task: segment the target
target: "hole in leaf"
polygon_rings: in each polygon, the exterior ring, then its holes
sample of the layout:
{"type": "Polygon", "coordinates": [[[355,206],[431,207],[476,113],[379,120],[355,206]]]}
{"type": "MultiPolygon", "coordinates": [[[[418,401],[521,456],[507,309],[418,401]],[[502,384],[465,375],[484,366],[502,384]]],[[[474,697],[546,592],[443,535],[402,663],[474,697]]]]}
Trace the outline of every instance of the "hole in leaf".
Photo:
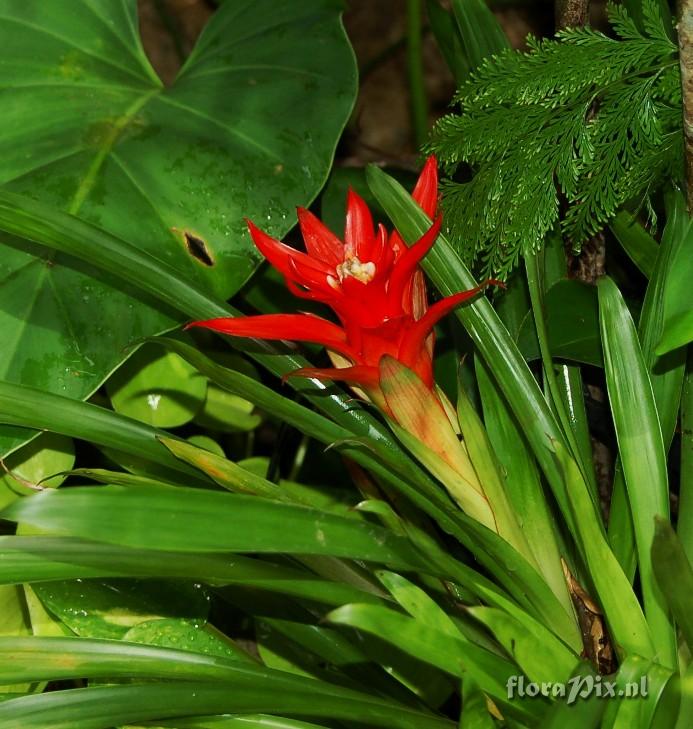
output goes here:
{"type": "Polygon", "coordinates": [[[205,241],[201,238],[185,230],[183,234],[188,252],[195,258],[205,265],[210,267],[214,265],[214,261],[208,249],[205,241]]]}

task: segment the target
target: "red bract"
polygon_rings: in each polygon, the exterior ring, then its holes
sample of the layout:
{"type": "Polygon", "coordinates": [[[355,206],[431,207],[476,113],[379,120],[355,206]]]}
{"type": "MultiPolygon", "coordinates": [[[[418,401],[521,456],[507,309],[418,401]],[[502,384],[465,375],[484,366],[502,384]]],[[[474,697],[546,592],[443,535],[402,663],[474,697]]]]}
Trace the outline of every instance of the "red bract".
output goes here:
{"type": "MultiPolygon", "coordinates": [[[[480,292],[481,287],[449,296],[428,307],[424,278],[418,265],[436,240],[441,224],[440,216],[422,237],[408,248],[396,231],[389,235],[382,224],[375,230],[370,211],[362,198],[350,189],[348,196],[344,242],[340,241],[322,222],[306,209],[298,208],[298,218],[306,249],[303,253],[274,239],[248,221],[248,227],[256,246],[285,279],[287,286],[295,296],[325,303],[333,310],[340,324],[309,314],[277,314],[235,318],[222,318],[195,322],[189,326],[201,326],[231,335],[264,339],[304,341],[322,344],[328,349],[336,368],[304,368],[290,375],[347,381],[373,394],[379,390],[379,364],[383,355],[390,355],[414,371],[430,389],[433,385],[432,352],[432,330],[438,320],[455,307],[480,292]]],[[[429,157],[413,192],[413,197],[430,218],[436,216],[438,176],[435,157],[429,157]]]]}

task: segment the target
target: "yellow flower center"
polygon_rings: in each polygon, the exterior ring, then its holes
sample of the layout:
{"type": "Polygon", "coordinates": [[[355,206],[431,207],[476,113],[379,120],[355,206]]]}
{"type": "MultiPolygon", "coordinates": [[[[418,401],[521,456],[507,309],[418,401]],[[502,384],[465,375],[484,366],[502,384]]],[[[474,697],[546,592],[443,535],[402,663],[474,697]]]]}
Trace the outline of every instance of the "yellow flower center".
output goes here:
{"type": "Polygon", "coordinates": [[[374,262],[367,262],[363,263],[356,257],[350,257],[336,267],[336,271],[340,282],[349,276],[353,277],[365,284],[369,283],[375,275],[376,271],[376,267],[374,262]]]}

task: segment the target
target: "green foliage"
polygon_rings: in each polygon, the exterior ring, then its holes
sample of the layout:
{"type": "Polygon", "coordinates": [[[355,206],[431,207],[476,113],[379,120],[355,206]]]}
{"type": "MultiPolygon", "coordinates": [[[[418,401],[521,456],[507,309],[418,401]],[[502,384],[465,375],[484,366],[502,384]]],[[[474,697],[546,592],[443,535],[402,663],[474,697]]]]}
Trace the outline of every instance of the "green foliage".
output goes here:
{"type": "MultiPolygon", "coordinates": [[[[656,653],[652,639],[671,633],[644,611],[606,536],[566,431],[488,299],[480,297],[458,312],[489,372],[480,388],[484,426],[469,402],[462,425],[474,466],[486,481],[491,470],[521,519],[534,558],[527,560],[514,547],[458,509],[437,481],[354,401],[346,411],[335,387],[328,398],[305,382],[302,392],[319,413],[241,372],[248,364],[172,337],[158,340],[207,379],[207,387],[246,398],[273,420],[279,418],[358,463],[354,491],[347,505],[335,506],[334,474],[319,463],[330,487],[320,494],[308,483],[271,482],[243,461],[235,463],[105,407],[8,383],[0,385],[0,422],[56,431],[138,460],[138,476],[102,469],[96,453],[78,448],[77,465],[65,486],[18,498],[0,513],[3,529],[19,532],[0,537],[0,584],[32,584],[58,636],[46,638],[34,613],[26,619],[22,591],[5,588],[9,628],[0,640],[0,700],[0,726],[27,729],[97,729],[108,726],[233,727],[334,728],[357,720],[366,727],[454,729],[453,693],[461,683],[462,725],[490,726],[502,714],[505,726],[596,726],[601,710],[609,718],[601,726],[649,727],[654,709],[678,713],[677,695],[668,700],[662,688],[679,677],[656,653]],[[508,679],[564,681],[570,673],[590,674],[559,555],[602,608],[620,665],[614,679],[620,687],[646,676],[653,688],[646,701],[578,702],[573,708],[555,697],[506,697],[508,679]],[[554,494],[553,503],[542,494],[540,471],[554,494]],[[45,680],[66,682],[56,691],[42,691],[45,680]],[[480,448],[494,448],[501,469],[480,448]]],[[[154,272],[148,255],[86,224],[4,194],[16,206],[14,226],[28,226],[50,246],[68,250],[159,298],[200,315],[224,313],[224,306],[163,267],[154,272]]],[[[406,240],[418,239],[431,222],[393,178],[371,168],[367,182],[406,240]]],[[[674,615],[685,614],[687,593],[675,583],[681,550],[674,561],[669,522],[658,525],[659,542],[650,559],[665,579],[661,595],[674,615]]],[[[470,273],[442,235],[424,263],[434,284],[445,293],[473,285],[470,273]]],[[[614,326],[606,345],[614,358],[657,337],[638,333],[614,326]]],[[[247,352],[277,374],[304,362],[296,355],[247,352]]],[[[659,423],[613,397],[614,420],[621,424],[630,413],[660,439],[659,423]]],[[[641,497],[630,504],[637,535],[651,510],[641,497]]],[[[188,369],[170,368],[168,387],[175,391],[189,379],[188,369]]],[[[669,223],[657,258],[673,235],[682,246],[687,229],[669,223]]],[[[671,269],[658,259],[652,286],[671,269]]],[[[184,424],[186,434],[200,425],[197,417],[184,424]]],[[[648,554],[638,550],[641,579],[648,554]]],[[[642,457],[654,451],[643,437],[642,457]]]]}
{"type": "Polygon", "coordinates": [[[630,199],[640,204],[665,176],[678,173],[681,151],[679,70],[675,46],[654,2],[645,1],[642,31],[621,6],[610,6],[609,15],[617,39],[586,27],[559,32],[557,40],[530,40],[527,54],[509,50],[485,60],[456,96],[462,112],[444,117],[435,128],[429,147],[452,172],[464,161],[473,169],[473,178],[466,183],[448,182],[445,188],[444,205],[452,240],[470,262],[479,258],[485,272],[506,277],[521,255],[537,249],[558,220],[565,200],[564,231],[576,248],[595,233],[630,199]]]}
{"type": "MultiPolygon", "coordinates": [[[[444,414],[428,391],[384,359],[381,386],[389,417],[334,384],[292,377],[283,389],[278,379],[298,368],[322,364],[282,344],[228,340],[239,352],[223,352],[221,340],[196,330],[151,339],[86,403],[69,389],[56,394],[50,380],[29,386],[0,373],[0,424],[45,432],[5,460],[0,489],[0,728],[5,729],[164,729],[334,729],[353,726],[394,729],[688,727],[693,700],[690,531],[693,496],[693,370],[685,371],[685,347],[656,356],[675,315],[687,312],[684,255],[691,233],[682,195],[670,197],[660,244],[624,214],[616,225],[622,245],[650,279],[637,325],[616,286],[608,278],[592,290],[567,279],[563,242],[552,234],[543,253],[527,257],[527,284],[516,274],[497,308],[482,294],[455,312],[467,339],[447,335],[453,360],[476,348],[444,414]],[[577,366],[554,362],[558,358],[604,366],[618,457],[608,533],[599,507],[582,381],[577,366]],[[494,506],[490,530],[449,496],[446,472],[401,425],[425,417],[421,440],[436,435],[494,506]],[[587,691],[598,669],[615,682],[617,695],[542,696],[509,687],[582,677],[587,691]],[[668,519],[668,453],[678,422],[681,435],[678,525],[668,519]],[[627,686],[647,679],[648,695],[621,701],[627,686]],[[542,389],[526,360],[541,357],[547,386],[542,389]],[[468,462],[448,424],[456,409],[468,462]]],[[[504,136],[478,165],[509,169],[518,108],[543,124],[560,144],[516,173],[525,188],[509,213],[494,203],[513,225],[547,191],[528,185],[540,164],[563,163],[544,174],[553,201],[560,193],[573,203],[565,226],[588,226],[605,211],[601,184],[614,196],[628,184],[645,184],[636,169],[656,134],[678,138],[662,114],[676,112],[677,83],[671,44],[650,5],[636,28],[620,10],[612,11],[620,41],[584,30],[490,61],[473,82],[478,123],[500,108],[504,136]],[[626,124],[622,143],[601,128],[626,124]],[[653,103],[642,112],[638,87],[653,103]],[[568,61],[582,57],[580,79],[568,61]],[[613,145],[617,163],[603,167],[613,145]],[[507,80],[493,79],[507,65],[507,80]]],[[[137,308],[144,302],[184,319],[235,316],[253,307],[264,313],[282,311],[285,301],[254,283],[227,306],[219,291],[129,235],[127,227],[98,226],[45,200],[38,184],[36,197],[0,189],[0,229],[74,269],[86,280],[114,280],[137,308]]],[[[395,179],[372,167],[364,179],[383,214],[410,244],[430,229],[431,221],[395,179]]],[[[443,295],[474,287],[474,277],[443,234],[422,262],[431,284],[443,295]]],[[[482,32],[473,16],[494,22],[483,0],[454,0],[454,19],[471,58],[470,38],[480,37],[475,53],[486,55],[496,35],[482,32]]],[[[340,171],[321,201],[332,226],[342,229],[346,183],[364,189],[362,173],[340,171]]],[[[232,22],[250,1],[224,4],[230,35],[243,30],[232,22]]],[[[278,50],[259,41],[272,26],[245,38],[269,60],[278,50]]],[[[261,0],[276,10],[269,24],[305,4],[261,0]]],[[[39,0],[0,0],[1,7],[38,11],[39,0]]],[[[339,0],[304,0],[306,7],[338,11],[339,0]]],[[[115,6],[120,0],[83,0],[86,9],[115,6]]],[[[36,353],[12,350],[19,369],[36,353]]],[[[0,304],[18,290],[8,278],[0,304]]],[[[525,129],[524,154],[537,153],[525,129]]],[[[0,331],[11,341],[13,329],[0,320],[0,331]]],[[[83,315],[98,320],[102,310],[95,306],[83,315]]],[[[265,189],[247,197],[261,206],[265,189]]]]}
{"type": "MultiPolygon", "coordinates": [[[[223,299],[237,292],[261,260],[249,238],[243,218],[261,219],[270,233],[282,237],[294,224],[294,205],[311,203],[327,176],[336,142],[350,113],[357,87],[354,57],[340,21],[341,8],[331,0],[278,3],[273,0],[236,0],[214,12],[177,78],[166,87],[151,66],[140,39],[136,0],[84,0],[77,3],[0,0],[0,63],[3,69],[3,133],[0,137],[0,185],[88,221],[174,268],[183,279],[223,299]],[[318,118],[310,110],[323,106],[318,118]]],[[[0,354],[0,377],[83,400],[94,392],[128,354],[127,347],[138,339],[166,330],[186,317],[123,288],[121,281],[74,265],[73,259],[4,233],[0,237],[0,324],[4,345],[0,354]]],[[[0,427],[0,453],[7,453],[33,434],[0,427]]],[[[162,423],[171,419],[163,410],[156,416],[162,423]]]]}

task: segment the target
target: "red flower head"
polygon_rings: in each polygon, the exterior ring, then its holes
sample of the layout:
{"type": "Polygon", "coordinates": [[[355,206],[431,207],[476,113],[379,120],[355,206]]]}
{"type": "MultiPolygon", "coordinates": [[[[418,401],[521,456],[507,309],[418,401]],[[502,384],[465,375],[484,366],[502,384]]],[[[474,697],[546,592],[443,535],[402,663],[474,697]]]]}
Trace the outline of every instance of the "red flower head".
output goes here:
{"type": "MultiPolygon", "coordinates": [[[[390,355],[414,371],[429,388],[433,387],[432,351],[433,347],[433,327],[442,316],[481,291],[480,287],[449,296],[428,307],[424,277],[418,265],[436,240],[441,224],[440,216],[422,237],[408,248],[396,231],[389,235],[382,224],[375,230],[370,211],[362,198],[350,189],[348,196],[344,242],[340,241],[322,222],[306,209],[298,208],[298,219],[307,252],[301,252],[270,237],[248,220],[248,227],[256,246],[284,277],[289,290],[298,297],[324,303],[333,309],[340,325],[311,314],[275,314],[236,318],[223,318],[194,322],[189,326],[201,326],[231,335],[264,339],[306,341],[325,345],[336,367],[331,368],[303,368],[290,375],[346,381],[375,396],[379,391],[379,364],[383,355],[390,355]]],[[[413,191],[413,197],[428,216],[433,218],[436,212],[438,176],[435,157],[430,156],[413,191]]]]}

